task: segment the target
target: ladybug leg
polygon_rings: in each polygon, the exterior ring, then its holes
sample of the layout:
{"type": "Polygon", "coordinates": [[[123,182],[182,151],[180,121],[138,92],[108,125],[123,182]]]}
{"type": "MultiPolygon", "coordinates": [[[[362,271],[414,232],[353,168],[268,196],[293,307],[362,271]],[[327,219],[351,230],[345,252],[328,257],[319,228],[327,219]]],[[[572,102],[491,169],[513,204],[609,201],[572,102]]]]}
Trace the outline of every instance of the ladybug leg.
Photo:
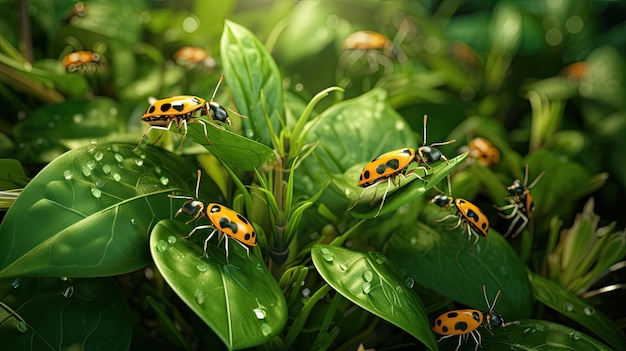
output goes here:
{"type": "Polygon", "coordinates": [[[417,168],[410,170],[405,174],[403,175],[404,174],[399,175],[404,179],[407,179],[408,176],[413,175],[417,178],[421,180],[422,181],[427,182],[429,181],[418,174],[416,173],[417,169],[421,169],[424,171],[424,175],[426,175],[428,174],[428,170],[424,167],[422,166],[418,166],[417,168]]]}
{"type": "Polygon", "coordinates": [[[153,144],[159,141],[162,136],[164,132],[169,130],[173,122],[174,121],[170,121],[165,127],[152,125],[146,131],[138,144],[132,151],[133,152],[134,152],[141,146],[148,135],[153,129],[157,129],[162,130],[162,131],[157,138],[157,139],[154,140],[153,144]]]}
{"type": "Polygon", "coordinates": [[[521,232],[527,225],[529,221],[528,217],[524,214],[522,210],[518,210],[517,212],[517,216],[515,218],[511,223],[508,229],[506,234],[503,236],[506,237],[512,233],[514,227],[516,227],[516,225],[521,219],[522,223],[518,226],[517,225],[517,230],[515,231],[511,237],[514,238],[518,236],[521,232]]]}
{"type": "Polygon", "coordinates": [[[503,218],[508,219],[513,218],[516,214],[519,206],[518,205],[514,203],[510,203],[510,204],[504,206],[498,207],[499,206],[494,206],[494,208],[498,210],[498,214],[503,218]],[[512,209],[511,213],[506,214],[505,212],[510,210],[512,209]]]}
{"type": "Polygon", "coordinates": [[[382,209],[387,195],[393,181],[391,176],[387,182],[388,184],[384,194],[383,195],[379,208],[375,216],[376,217],[377,217],[382,209]]]}
{"type": "MultiPolygon", "coordinates": [[[[187,135],[188,131],[187,119],[185,118],[181,118],[182,124],[184,128],[184,133],[182,137],[181,142],[178,148],[178,150],[182,149],[183,144],[187,135]]],[[[180,130],[180,125],[178,125],[178,130],[180,130]]]]}
{"type": "Polygon", "coordinates": [[[236,242],[245,249],[247,253],[248,259],[250,259],[250,252],[249,247],[242,243],[236,240],[234,241],[236,242]]]}
{"type": "MultiPolygon", "coordinates": [[[[215,233],[215,232],[219,231],[216,229],[215,228],[204,241],[203,250],[203,255],[199,258],[205,257],[207,253],[208,243],[209,241],[215,233]]],[[[195,229],[187,236],[189,236],[197,229],[201,227],[210,227],[208,226],[200,226],[200,227],[193,228],[195,229]]],[[[213,228],[212,226],[211,228],[213,228]]]]}
{"type": "Polygon", "coordinates": [[[225,253],[227,265],[229,262],[229,239],[227,235],[224,235],[225,241],[225,253]]]}
{"type": "MultiPolygon", "coordinates": [[[[197,123],[202,124],[204,131],[204,135],[206,139],[209,143],[209,144],[213,146],[214,144],[209,140],[208,136],[207,127],[206,123],[202,120],[198,119],[197,122],[189,122],[192,123],[197,123]]],[[[222,129],[224,129],[223,126],[222,129]]],[[[221,127],[220,125],[219,127],[221,127]]]]}

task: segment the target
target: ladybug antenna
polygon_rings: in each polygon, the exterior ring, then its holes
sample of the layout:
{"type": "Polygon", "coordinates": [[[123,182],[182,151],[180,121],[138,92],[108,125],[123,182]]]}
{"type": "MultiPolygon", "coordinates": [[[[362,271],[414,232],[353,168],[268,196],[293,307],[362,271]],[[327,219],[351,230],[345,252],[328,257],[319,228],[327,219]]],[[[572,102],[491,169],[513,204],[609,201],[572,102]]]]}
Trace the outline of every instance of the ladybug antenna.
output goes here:
{"type": "Polygon", "coordinates": [[[492,312],[496,304],[498,298],[501,293],[501,290],[498,290],[492,304],[490,304],[487,297],[486,286],[487,285],[483,285],[483,291],[485,300],[490,312],[492,312]]]}
{"type": "Polygon", "coordinates": [[[198,169],[197,172],[197,182],[195,192],[196,199],[199,199],[199,190],[201,178],[201,170],[198,169]]]}
{"type": "Polygon", "coordinates": [[[224,79],[224,74],[222,74],[219,80],[212,96],[210,101],[213,101],[220,86],[224,79]]]}
{"type": "MultiPolygon", "coordinates": [[[[214,101],[214,99],[219,88],[224,79],[224,74],[222,74],[219,80],[212,96],[209,102],[209,104],[214,101]]],[[[240,114],[230,108],[229,108],[222,106],[223,107],[227,109],[229,111],[242,118],[248,118],[247,116],[240,114]]]]}
{"type": "Polygon", "coordinates": [[[423,145],[421,146],[425,146],[427,141],[427,115],[424,115],[423,122],[423,145]]]}

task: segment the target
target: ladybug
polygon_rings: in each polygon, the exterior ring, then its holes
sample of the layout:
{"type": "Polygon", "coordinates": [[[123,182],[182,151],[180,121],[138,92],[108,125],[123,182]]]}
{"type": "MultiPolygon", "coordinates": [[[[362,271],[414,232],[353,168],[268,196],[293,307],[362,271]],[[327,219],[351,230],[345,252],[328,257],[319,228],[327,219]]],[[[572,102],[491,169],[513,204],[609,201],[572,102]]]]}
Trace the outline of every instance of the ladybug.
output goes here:
{"type": "Polygon", "coordinates": [[[203,258],[206,254],[209,241],[217,231],[220,243],[224,237],[225,241],[226,261],[229,262],[229,238],[233,239],[246,250],[248,258],[250,257],[249,247],[257,246],[257,236],[253,226],[245,217],[233,210],[220,204],[214,203],[207,203],[199,199],[198,193],[199,189],[201,175],[201,171],[198,169],[198,179],[196,189],[195,197],[172,195],[167,195],[171,198],[188,199],[175,214],[175,219],[181,212],[192,217],[186,224],[194,221],[196,222],[203,217],[207,217],[211,222],[211,224],[196,226],[185,238],[190,238],[196,231],[206,229],[214,229],[204,241],[203,252],[203,258]]]}
{"type": "Polygon", "coordinates": [[[448,186],[450,195],[445,195],[443,194],[437,195],[429,202],[435,204],[443,208],[449,208],[454,204],[457,210],[457,213],[448,215],[440,219],[436,220],[436,222],[442,222],[452,218],[457,218],[456,225],[447,229],[452,230],[462,226],[462,233],[467,232],[469,241],[473,234],[476,238],[474,244],[476,244],[480,236],[488,237],[489,221],[487,217],[480,208],[469,201],[461,198],[454,199],[451,195],[450,184],[450,177],[448,174],[448,186]]]}
{"type": "Polygon", "coordinates": [[[380,33],[372,31],[358,31],[349,35],[342,43],[342,48],[348,52],[355,52],[353,59],[354,62],[365,54],[367,57],[370,70],[374,72],[378,70],[378,64],[382,64],[385,68],[385,72],[391,70],[392,64],[388,57],[394,57],[401,61],[401,53],[397,46],[386,36],[380,33]],[[382,54],[378,51],[382,51],[382,54]]]}
{"type": "Polygon", "coordinates": [[[175,52],[173,58],[176,63],[182,65],[190,65],[192,66],[198,64],[202,65],[208,68],[214,68],[216,64],[214,59],[210,56],[208,52],[201,48],[192,46],[184,46],[175,52]]]}
{"type": "Polygon", "coordinates": [[[94,52],[88,51],[78,51],[69,54],[65,56],[62,60],[63,65],[68,72],[83,71],[90,71],[96,68],[100,62],[101,58],[100,54],[94,52]]]}
{"type": "Polygon", "coordinates": [[[511,194],[505,198],[510,204],[501,207],[495,206],[502,218],[508,219],[512,219],[507,231],[503,236],[506,237],[513,233],[512,238],[515,238],[525,227],[528,223],[535,209],[533,198],[530,189],[535,186],[545,173],[546,172],[541,172],[530,185],[527,186],[529,165],[525,165],[525,176],[523,184],[517,178],[507,189],[511,194]],[[521,219],[522,225],[517,226],[517,224],[521,219]],[[510,210],[510,213],[505,213],[510,210]],[[517,227],[517,230],[513,231],[517,227]]]}
{"type": "Polygon", "coordinates": [[[463,148],[469,152],[468,156],[476,160],[480,163],[485,166],[492,166],[498,164],[500,160],[500,153],[498,149],[488,140],[484,138],[480,137],[476,137],[468,142],[467,146],[463,148]]]}
{"type": "Polygon", "coordinates": [[[453,310],[442,314],[433,321],[431,328],[435,333],[442,335],[438,342],[444,339],[458,335],[459,341],[455,351],[459,349],[463,340],[467,340],[471,335],[476,344],[475,351],[481,344],[482,338],[480,332],[476,329],[482,325],[490,331],[495,328],[505,326],[504,318],[499,314],[493,311],[494,307],[501,292],[499,289],[494,299],[493,304],[490,305],[486,293],[486,286],[483,285],[483,293],[488,309],[487,311],[483,312],[473,309],[453,310]]]}
{"type": "Polygon", "coordinates": [[[392,184],[398,186],[400,181],[398,177],[405,179],[408,175],[413,175],[422,180],[426,181],[414,171],[419,168],[427,172],[426,168],[421,166],[408,172],[407,171],[409,165],[413,162],[420,164],[424,164],[430,168],[432,168],[429,163],[438,161],[443,159],[449,162],[447,158],[437,149],[433,146],[449,144],[456,140],[432,144],[426,147],[426,133],[427,117],[425,114],[424,119],[424,140],[423,145],[416,150],[412,148],[406,148],[394,150],[383,154],[375,158],[367,164],[362,171],[357,185],[364,188],[356,202],[348,210],[352,210],[361,199],[366,190],[377,185],[387,182],[387,187],[381,201],[381,203],[375,216],[376,218],[382,209],[384,202],[392,184]]]}
{"type": "MultiPolygon", "coordinates": [[[[159,129],[166,132],[175,122],[177,130],[184,128],[184,133],[179,148],[182,148],[188,129],[187,124],[196,123],[202,124],[207,141],[209,141],[207,133],[207,124],[202,120],[193,116],[198,110],[202,116],[209,115],[216,127],[224,129],[214,121],[219,121],[230,125],[229,115],[224,107],[213,101],[218,89],[224,78],[222,74],[211,99],[208,103],[202,98],[195,96],[184,95],[171,97],[159,100],[152,104],[141,118],[141,120],[151,125],[150,126],[133,152],[137,149],[152,129],[159,129]]],[[[159,140],[163,133],[162,132],[155,142],[159,140]]]]}

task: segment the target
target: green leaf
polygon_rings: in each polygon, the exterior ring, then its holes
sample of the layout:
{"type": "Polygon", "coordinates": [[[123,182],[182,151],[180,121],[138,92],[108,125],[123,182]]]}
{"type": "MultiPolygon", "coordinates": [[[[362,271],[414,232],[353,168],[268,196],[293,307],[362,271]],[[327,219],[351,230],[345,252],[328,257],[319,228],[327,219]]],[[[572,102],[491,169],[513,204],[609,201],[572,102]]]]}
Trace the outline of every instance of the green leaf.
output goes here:
{"type": "Polygon", "coordinates": [[[89,145],[67,152],[46,166],[26,187],[7,213],[0,227],[0,277],[33,276],[53,276],[86,277],[116,275],[133,271],[149,263],[148,236],[152,227],[158,220],[171,217],[174,210],[167,195],[175,191],[194,192],[196,167],[173,154],[151,145],[138,153],[130,152],[134,145],[118,143],[101,143],[89,145]]]}
{"type": "Polygon", "coordinates": [[[8,190],[21,188],[25,186],[29,182],[29,178],[25,175],[24,170],[20,162],[14,159],[0,159],[0,190],[8,190]]]}
{"type": "Polygon", "coordinates": [[[551,308],[570,318],[590,330],[614,348],[621,350],[626,349],[626,337],[620,328],[607,316],[574,294],[568,291],[558,284],[539,275],[529,272],[529,278],[531,281],[534,295],[536,299],[551,308]]]}
{"type": "Polygon", "coordinates": [[[430,324],[423,305],[416,293],[408,286],[406,280],[386,257],[376,252],[364,253],[354,252],[347,249],[317,244],[311,250],[311,255],[316,268],[321,276],[327,283],[350,301],[406,331],[418,339],[432,350],[437,350],[436,342],[430,328],[430,324]]]}
{"type": "MultiPolygon", "coordinates": [[[[10,290],[8,294],[2,297],[0,304],[0,337],[3,349],[20,350],[67,350],[77,348],[88,350],[98,349],[115,350],[128,350],[131,344],[132,330],[130,311],[123,295],[113,279],[108,278],[90,279],[29,278],[14,282],[15,288],[10,290]]],[[[3,285],[9,283],[4,280],[3,285]]]]}
{"type": "Polygon", "coordinates": [[[258,39],[247,29],[233,22],[226,20],[221,40],[221,55],[225,77],[232,92],[237,107],[241,114],[250,117],[242,121],[248,137],[253,137],[266,145],[271,145],[272,129],[276,136],[281,129],[284,119],[282,80],[280,72],[273,58],[258,39]],[[269,117],[270,125],[267,124],[266,115],[269,117]]]}
{"type": "Polygon", "coordinates": [[[163,220],[155,226],[150,239],[150,249],[157,268],[171,287],[186,304],[215,332],[229,349],[239,349],[259,345],[269,341],[284,328],[287,318],[286,301],[277,282],[261,261],[251,254],[249,259],[244,249],[235,243],[230,243],[230,264],[225,264],[225,250],[211,243],[208,247],[208,257],[199,258],[202,254],[202,245],[196,245],[192,239],[203,236],[197,232],[190,240],[181,238],[189,233],[190,227],[173,220],[163,220]]]}
{"type": "Polygon", "coordinates": [[[387,244],[385,254],[393,258],[397,266],[419,284],[465,305],[481,310],[487,309],[483,295],[482,285],[486,285],[489,300],[492,301],[497,290],[503,290],[495,310],[503,315],[505,320],[513,318],[527,318],[531,315],[532,293],[527,277],[524,265],[507,241],[491,228],[488,238],[481,237],[476,245],[469,242],[466,233],[461,235],[459,230],[446,230],[450,223],[438,224],[434,221],[451,213],[432,205],[423,211],[425,222],[402,226],[395,230],[387,244]]]}
{"type": "MultiPolygon", "coordinates": [[[[383,207],[380,211],[379,216],[392,212],[414,200],[422,196],[429,190],[434,187],[459,165],[467,156],[467,152],[450,160],[449,164],[444,161],[432,166],[433,170],[429,170],[428,175],[422,176],[423,171],[416,171],[426,182],[411,176],[404,180],[400,179],[400,185],[396,186],[392,185],[386,198],[383,207]]],[[[350,211],[352,215],[358,218],[374,218],[379,210],[380,202],[387,186],[387,181],[385,183],[378,185],[378,189],[367,190],[357,206],[350,211]],[[376,198],[373,198],[368,193],[376,192],[376,198]]],[[[356,186],[362,167],[361,166],[356,174],[353,168],[341,178],[334,178],[338,187],[343,188],[353,204],[364,190],[356,186]],[[347,179],[351,179],[351,183],[347,183],[347,179]]],[[[417,165],[413,164],[408,170],[416,169],[417,165]]]]}
{"type": "MultiPolygon", "coordinates": [[[[210,141],[210,143],[205,136],[203,127],[198,124],[190,124],[187,137],[193,139],[193,141],[202,145],[214,155],[232,168],[246,171],[250,171],[274,160],[274,154],[272,150],[265,145],[225,129],[218,128],[209,119],[203,118],[198,118],[205,121],[207,125],[207,135],[210,141]]],[[[178,134],[183,135],[185,130],[178,131],[175,127],[169,130],[178,134]]]]}
{"type": "MultiPolygon", "coordinates": [[[[507,323],[506,327],[494,329],[492,334],[485,332],[481,332],[483,338],[482,351],[534,350],[551,351],[557,351],[561,350],[566,351],[576,350],[595,351],[608,351],[612,349],[583,333],[571,328],[555,323],[543,320],[525,319],[526,320],[515,321],[511,323],[507,323]]],[[[440,343],[441,349],[448,349],[452,350],[458,342],[458,338],[450,338],[440,343]]],[[[475,345],[471,339],[463,344],[459,351],[468,351],[475,350],[475,345]]]]}

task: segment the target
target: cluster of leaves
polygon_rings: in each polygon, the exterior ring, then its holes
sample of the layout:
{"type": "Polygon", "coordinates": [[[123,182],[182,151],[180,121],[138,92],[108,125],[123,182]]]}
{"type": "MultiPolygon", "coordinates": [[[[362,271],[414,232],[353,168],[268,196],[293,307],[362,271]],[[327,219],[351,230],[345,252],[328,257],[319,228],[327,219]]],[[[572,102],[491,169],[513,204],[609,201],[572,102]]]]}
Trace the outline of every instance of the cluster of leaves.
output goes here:
{"type": "MultiPolygon", "coordinates": [[[[8,210],[0,226],[0,334],[7,347],[26,349],[102,348],[113,349],[241,349],[245,348],[272,349],[355,349],[361,342],[368,346],[435,350],[456,347],[456,338],[437,343],[429,324],[440,312],[460,306],[486,310],[482,287],[486,285],[489,297],[502,290],[496,309],[510,323],[483,336],[484,350],[551,348],[555,349],[626,350],[626,337],[615,321],[625,316],[606,308],[593,289],[617,276],[609,273],[626,254],[626,234],[617,227],[609,205],[599,205],[601,216],[595,215],[591,201],[568,229],[561,231],[562,223],[572,223],[579,201],[587,201],[594,190],[626,185],[619,157],[605,161],[584,156],[603,152],[592,141],[603,140],[608,148],[623,149],[623,89],[621,56],[613,48],[585,46],[585,57],[571,57],[566,61],[586,59],[584,76],[551,76],[528,83],[516,59],[536,49],[541,17],[551,18],[550,26],[570,34],[561,41],[581,41],[575,18],[586,22],[585,7],[543,8],[536,14],[506,2],[476,16],[452,17],[446,31],[416,2],[301,2],[289,9],[279,4],[264,12],[265,24],[243,19],[251,27],[275,26],[272,16],[285,17],[264,45],[248,28],[224,19],[233,4],[200,2],[189,12],[147,7],[142,1],[87,1],[87,17],[71,17],[71,1],[37,2],[28,11],[46,33],[62,33],[67,45],[99,48],[107,59],[95,73],[67,74],[57,59],[30,60],[12,44],[24,41],[0,26],[0,91],[17,117],[2,124],[0,154],[15,158],[0,160],[0,190],[25,188],[14,202],[15,193],[2,193],[8,210]],[[185,149],[178,155],[167,150],[178,131],[167,132],[159,146],[149,145],[132,152],[142,132],[138,128],[146,97],[188,94],[209,97],[221,71],[228,86],[214,99],[223,102],[227,90],[243,119],[233,116],[233,130],[208,127],[208,142],[200,125],[190,125],[185,149]],[[479,135],[490,139],[500,151],[503,161],[489,168],[457,151],[459,144],[440,147],[451,161],[434,163],[423,179],[409,178],[390,190],[380,215],[375,218],[386,183],[375,196],[369,189],[355,209],[347,210],[363,190],[354,184],[367,161],[386,151],[452,139],[463,141],[479,135]],[[172,193],[193,196],[199,167],[204,171],[199,194],[204,201],[221,203],[248,217],[258,234],[258,244],[248,258],[244,249],[231,243],[228,263],[222,245],[211,241],[203,257],[203,231],[183,239],[195,226],[172,217],[184,200],[167,197],[172,193]],[[393,17],[399,46],[408,61],[394,62],[392,68],[367,61],[375,56],[327,54],[351,32],[383,21],[393,17]],[[428,205],[437,184],[452,174],[452,194],[479,204],[491,221],[489,236],[472,245],[464,235],[435,220],[454,212],[428,205]],[[531,179],[544,170],[545,175],[532,190],[537,207],[530,225],[517,239],[507,240],[498,233],[508,227],[492,206],[505,204],[506,186],[523,175],[524,165],[529,165],[531,179]],[[219,37],[219,74],[204,67],[182,67],[166,61],[166,43],[142,41],[142,29],[173,44],[192,44],[219,37]],[[568,128],[567,101],[572,100],[592,134],[568,128]],[[34,162],[47,164],[30,181],[22,166],[34,162]],[[429,114],[428,141],[418,139],[423,114],[429,114]],[[506,117],[511,113],[524,114],[523,124],[506,117]],[[321,57],[330,58],[312,69],[308,66],[321,57]],[[529,108],[520,106],[519,85],[529,108]],[[530,152],[519,153],[520,145],[529,145],[530,152]],[[488,48],[476,42],[489,37],[488,48]],[[606,168],[618,178],[607,180],[606,168]]],[[[43,34],[50,52],[68,51],[43,34]]],[[[452,9],[442,6],[435,17],[444,20],[452,9]]],[[[34,57],[51,57],[48,52],[33,52],[34,57]]],[[[599,193],[608,202],[611,191],[599,193]]],[[[460,349],[475,349],[471,341],[460,349]]]]}

